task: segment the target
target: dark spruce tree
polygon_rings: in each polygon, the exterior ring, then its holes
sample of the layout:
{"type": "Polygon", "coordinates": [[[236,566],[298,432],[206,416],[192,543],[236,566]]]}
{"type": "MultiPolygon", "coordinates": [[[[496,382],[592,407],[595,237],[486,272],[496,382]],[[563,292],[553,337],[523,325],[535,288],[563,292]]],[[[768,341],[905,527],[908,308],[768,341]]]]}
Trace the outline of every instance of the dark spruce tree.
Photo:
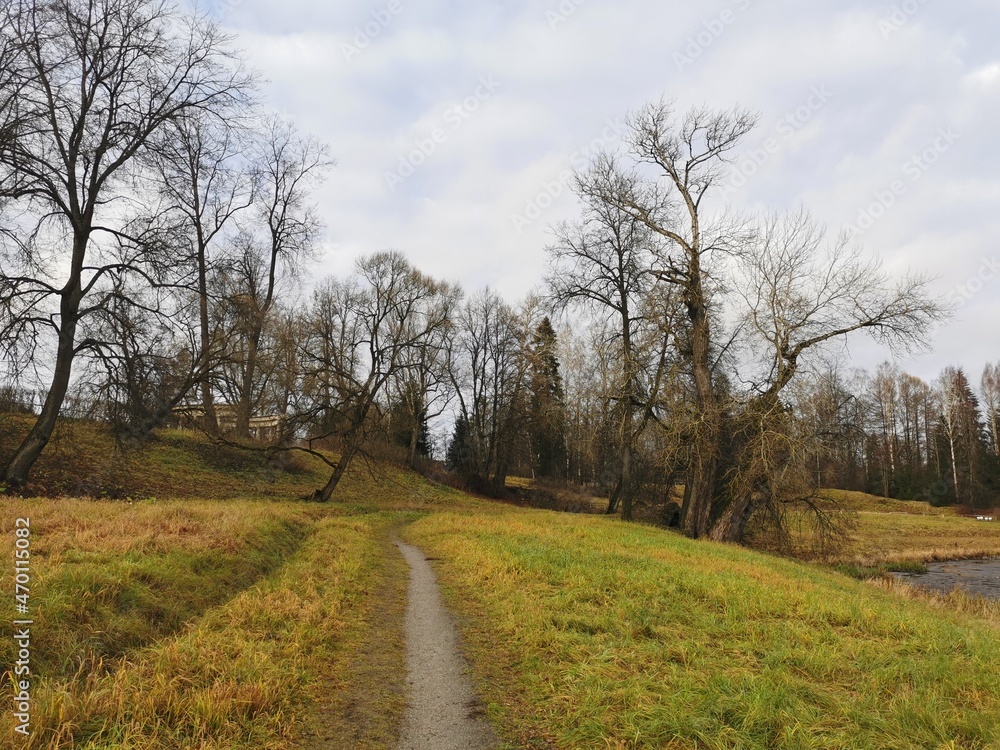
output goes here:
{"type": "Polygon", "coordinates": [[[545,316],[533,333],[530,349],[530,366],[528,384],[530,390],[528,422],[528,436],[531,448],[533,469],[538,477],[565,479],[566,451],[565,431],[566,413],[563,386],[557,355],[557,343],[556,334],[549,318],[545,316]]]}
{"type": "Polygon", "coordinates": [[[979,402],[963,370],[949,367],[943,373],[941,382],[942,394],[942,412],[937,431],[938,452],[942,459],[944,476],[950,485],[952,499],[963,505],[974,508],[992,507],[997,503],[1000,479],[996,458],[991,452],[979,402]]]}
{"type": "Polygon", "coordinates": [[[429,458],[432,453],[427,413],[426,407],[418,404],[409,404],[402,401],[395,403],[390,412],[390,419],[391,431],[390,438],[393,444],[407,449],[407,461],[412,464],[417,456],[429,458]],[[416,405],[416,413],[413,412],[416,405]]]}
{"type": "Polygon", "coordinates": [[[459,415],[456,420],[451,440],[446,453],[446,463],[449,469],[463,476],[467,476],[475,472],[473,453],[471,443],[471,434],[468,421],[464,416],[459,415]]]}

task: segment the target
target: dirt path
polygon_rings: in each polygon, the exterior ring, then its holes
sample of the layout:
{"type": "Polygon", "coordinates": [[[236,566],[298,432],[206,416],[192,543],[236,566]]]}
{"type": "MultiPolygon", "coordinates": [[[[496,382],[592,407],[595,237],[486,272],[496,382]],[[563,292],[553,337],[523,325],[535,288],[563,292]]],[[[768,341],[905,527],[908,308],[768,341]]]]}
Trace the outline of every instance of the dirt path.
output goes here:
{"type": "Polygon", "coordinates": [[[434,573],[424,554],[417,547],[395,541],[410,567],[408,603],[405,622],[407,657],[409,704],[402,728],[398,750],[488,750],[497,746],[497,738],[486,720],[467,673],[467,664],[460,650],[457,632],[450,616],[442,602],[434,573]]]}

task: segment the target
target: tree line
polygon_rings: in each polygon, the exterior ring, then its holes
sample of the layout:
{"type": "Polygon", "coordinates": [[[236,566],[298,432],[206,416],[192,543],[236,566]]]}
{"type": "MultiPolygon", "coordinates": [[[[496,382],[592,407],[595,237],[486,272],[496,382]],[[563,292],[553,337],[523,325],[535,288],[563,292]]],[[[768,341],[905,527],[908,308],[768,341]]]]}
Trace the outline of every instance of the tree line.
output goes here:
{"type": "Polygon", "coordinates": [[[971,505],[995,501],[997,369],[983,376],[980,401],[962,370],[948,370],[934,388],[884,367],[869,379],[847,378],[824,363],[847,336],[864,332],[899,352],[919,348],[948,312],[919,273],[893,277],[848,235],[832,236],[805,211],[741,215],[719,202],[731,159],[759,118],[751,110],[696,108],[680,115],[669,100],[650,103],[630,115],[623,150],[599,154],[574,178],[580,216],[554,227],[543,285],[516,305],[488,288],[468,295],[455,284],[426,276],[395,250],[361,257],[350,276],[306,284],[303,277],[323,232],[310,193],[334,163],[327,148],[264,108],[254,78],[213,22],[149,0],[21,0],[5,5],[0,21],[0,345],[11,382],[47,375],[46,396],[31,430],[3,467],[3,484],[22,490],[69,394],[88,392],[124,441],[138,441],[178,414],[189,414],[213,437],[250,446],[255,419],[275,417],[265,450],[311,452],[330,465],[330,479],[316,497],[328,501],[351,461],[378,441],[398,444],[410,465],[431,452],[429,422],[452,420],[445,461],[478,490],[499,495],[512,472],[596,487],[608,495],[608,510],[631,520],[636,503],[657,504],[690,536],[741,542],[754,522],[783,523],[789,507],[812,504],[820,486],[858,487],[906,497],[926,493],[971,505]]]}
{"type": "Polygon", "coordinates": [[[973,508],[995,508],[1000,493],[1000,363],[988,363],[977,380],[971,380],[962,368],[948,367],[930,384],[886,361],[873,374],[862,371],[845,374],[834,367],[826,368],[798,391],[796,401],[798,411],[811,432],[819,436],[815,459],[817,485],[862,490],[890,497],[925,500],[935,505],[957,503],[973,508]]]}

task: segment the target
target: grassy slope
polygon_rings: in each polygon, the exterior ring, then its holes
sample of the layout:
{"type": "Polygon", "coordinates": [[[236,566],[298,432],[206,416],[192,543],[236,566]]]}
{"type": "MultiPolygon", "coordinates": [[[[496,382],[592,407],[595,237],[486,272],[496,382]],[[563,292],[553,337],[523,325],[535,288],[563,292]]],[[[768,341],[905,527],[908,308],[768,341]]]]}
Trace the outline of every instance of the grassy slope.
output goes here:
{"type": "Polygon", "coordinates": [[[858,492],[827,490],[823,493],[837,503],[838,507],[851,518],[850,529],[845,543],[831,554],[822,557],[829,562],[868,566],[884,563],[919,562],[1000,556],[1000,522],[980,522],[972,518],[958,516],[952,507],[935,508],[924,502],[889,499],[858,492]]]}
{"type": "MultiPolygon", "coordinates": [[[[64,500],[9,501],[0,506],[0,538],[9,540],[14,517],[33,517],[33,603],[36,607],[35,747],[138,748],[392,748],[403,707],[401,622],[405,569],[385,541],[397,529],[441,559],[440,572],[463,621],[477,679],[512,747],[887,747],[999,747],[1000,685],[991,664],[999,645],[997,608],[860,583],[824,570],[729,547],[695,543],[666,532],[599,519],[493,506],[392,469],[355,466],[330,506],[261,500],[303,497],[323,479],[323,467],[305,462],[289,473],[229,449],[209,446],[191,434],[166,433],[146,451],[119,462],[104,435],[77,423],[40,474],[46,491],[61,493],[79,478],[117,477],[116,494],[161,499],[135,503],[64,500]]],[[[862,521],[854,544],[872,554],[932,545],[990,530],[974,522],[935,514],[920,515],[864,497],[848,498],[862,521]],[[928,524],[926,538],[905,536],[916,524],[928,524]]],[[[0,736],[10,737],[10,714],[2,713],[0,736]]],[[[0,569],[0,588],[10,590],[10,571],[0,569]]]]}
{"type": "Polygon", "coordinates": [[[482,687],[500,724],[512,729],[510,746],[578,748],[915,748],[1000,746],[1000,677],[994,668],[1000,633],[980,619],[941,611],[824,570],[735,548],[696,542],[650,528],[540,512],[513,511],[494,517],[442,514],[426,517],[408,529],[407,536],[437,558],[453,604],[463,612],[482,687]]]}
{"type": "MultiPolygon", "coordinates": [[[[244,497],[286,499],[305,496],[324,483],[326,470],[321,461],[304,456],[295,457],[291,472],[270,464],[258,454],[208,442],[196,432],[175,430],[161,431],[144,447],[118,451],[107,429],[90,422],[70,420],[58,424],[51,441],[32,470],[29,485],[32,494],[42,496],[81,496],[137,499],[186,497],[219,499],[244,497]]],[[[24,417],[4,415],[0,417],[0,459],[5,458],[17,444],[17,440],[31,425],[24,417]]]]}

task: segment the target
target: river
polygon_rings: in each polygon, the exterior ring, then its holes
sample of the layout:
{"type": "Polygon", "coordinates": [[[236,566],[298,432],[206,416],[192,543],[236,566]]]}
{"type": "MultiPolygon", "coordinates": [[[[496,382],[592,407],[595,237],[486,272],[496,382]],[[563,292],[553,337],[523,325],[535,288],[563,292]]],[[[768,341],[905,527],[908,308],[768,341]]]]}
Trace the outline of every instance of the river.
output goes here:
{"type": "Polygon", "coordinates": [[[918,587],[947,592],[959,586],[971,593],[994,599],[1000,599],[1000,559],[973,559],[965,560],[926,563],[927,573],[896,573],[896,577],[918,587]]]}

